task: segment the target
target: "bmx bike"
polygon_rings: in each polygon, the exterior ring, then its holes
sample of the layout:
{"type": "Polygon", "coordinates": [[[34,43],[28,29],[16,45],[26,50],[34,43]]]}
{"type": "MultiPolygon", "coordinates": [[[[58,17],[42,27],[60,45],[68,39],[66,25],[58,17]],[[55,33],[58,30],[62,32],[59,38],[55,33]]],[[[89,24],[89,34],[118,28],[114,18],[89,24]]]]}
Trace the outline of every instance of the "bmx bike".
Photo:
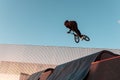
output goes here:
{"type": "Polygon", "coordinates": [[[70,33],[74,35],[74,40],[77,44],[78,43],[80,42],[80,38],[82,42],[84,39],[86,41],[90,41],[90,39],[87,35],[83,34],[83,38],[82,39],[74,32],[70,33]]]}

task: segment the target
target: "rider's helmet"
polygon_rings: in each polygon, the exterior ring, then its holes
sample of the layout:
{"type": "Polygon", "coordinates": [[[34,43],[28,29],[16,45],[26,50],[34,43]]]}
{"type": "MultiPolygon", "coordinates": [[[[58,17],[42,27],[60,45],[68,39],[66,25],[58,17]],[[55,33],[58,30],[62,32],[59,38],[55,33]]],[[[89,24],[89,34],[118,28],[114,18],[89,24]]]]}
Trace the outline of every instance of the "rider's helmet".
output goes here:
{"type": "Polygon", "coordinates": [[[64,23],[64,24],[67,28],[68,25],[68,22],[70,21],[66,20],[64,23]]]}
{"type": "Polygon", "coordinates": [[[67,19],[64,23],[65,24],[69,22],[67,19]]]}

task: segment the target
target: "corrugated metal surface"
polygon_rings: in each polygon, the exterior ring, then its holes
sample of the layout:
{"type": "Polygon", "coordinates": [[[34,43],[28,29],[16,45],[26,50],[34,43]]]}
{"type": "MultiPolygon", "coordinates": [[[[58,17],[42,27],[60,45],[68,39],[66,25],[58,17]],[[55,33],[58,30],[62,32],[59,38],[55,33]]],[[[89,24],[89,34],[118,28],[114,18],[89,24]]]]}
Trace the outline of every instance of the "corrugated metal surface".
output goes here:
{"type": "Polygon", "coordinates": [[[0,63],[0,73],[2,73],[6,74],[4,73],[9,74],[13,74],[20,75],[22,73],[31,74],[45,69],[50,67],[53,68],[57,65],[46,64],[42,64],[28,63],[15,62],[11,62],[3,61],[0,63]]]}
{"type": "Polygon", "coordinates": [[[114,52],[112,53],[120,54],[120,49],[112,49],[96,48],[81,48],[67,47],[63,47],[51,46],[47,46],[31,45],[21,45],[5,44],[0,44],[0,61],[9,61],[24,62],[35,63],[50,64],[54,64],[58,65],[63,63],[68,62],[81,57],[94,53],[98,52],[102,50],[108,50],[114,52]]]}
{"type": "Polygon", "coordinates": [[[28,63],[16,62],[2,61],[0,63],[0,80],[27,80],[27,79],[29,76],[30,75],[36,72],[44,70],[47,68],[55,68],[56,65],[46,64],[42,64],[28,63]]]}
{"type": "Polygon", "coordinates": [[[112,49],[96,48],[82,48],[66,47],[49,46],[30,45],[21,45],[5,44],[0,44],[0,77],[1,75],[0,80],[18,80],[20,73],[31,74],[35,72],[36,72],[40,71],[49,67],[56,67],[54,66],[59,65],[82,57],[88,55],[98,52],[102,50],[108,50],[114,52],[112,53],[120,54],[120,49],[112,49]]]}

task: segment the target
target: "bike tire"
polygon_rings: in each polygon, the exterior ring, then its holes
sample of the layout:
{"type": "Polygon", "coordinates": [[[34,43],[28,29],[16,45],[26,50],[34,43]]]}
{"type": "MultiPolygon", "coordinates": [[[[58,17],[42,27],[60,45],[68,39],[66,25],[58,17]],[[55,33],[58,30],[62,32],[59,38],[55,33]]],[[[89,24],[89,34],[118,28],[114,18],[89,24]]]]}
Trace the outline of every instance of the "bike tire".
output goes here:
{"type": "Polygon", "coordinates": [[[76,43],[79,43],[80,39],[79,36],[78,36],[74,34],[74,39],[76,43]]]}
{"type": "Polygon", "coordinates": [[[87,35],[83,35],[83,40],[88,41],[90,41],[90,39],[87,35]]]}

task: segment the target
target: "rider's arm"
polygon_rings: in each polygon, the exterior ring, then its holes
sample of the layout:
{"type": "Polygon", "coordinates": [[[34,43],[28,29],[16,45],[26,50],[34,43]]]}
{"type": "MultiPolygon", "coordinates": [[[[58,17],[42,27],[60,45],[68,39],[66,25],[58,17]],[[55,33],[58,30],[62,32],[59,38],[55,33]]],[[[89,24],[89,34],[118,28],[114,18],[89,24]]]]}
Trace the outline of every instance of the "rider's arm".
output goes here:
{"type": "Polygon", "coordinates": [[[70,30],[66,33],[70,33],[71,32],[71,28],[70,30]]]}

